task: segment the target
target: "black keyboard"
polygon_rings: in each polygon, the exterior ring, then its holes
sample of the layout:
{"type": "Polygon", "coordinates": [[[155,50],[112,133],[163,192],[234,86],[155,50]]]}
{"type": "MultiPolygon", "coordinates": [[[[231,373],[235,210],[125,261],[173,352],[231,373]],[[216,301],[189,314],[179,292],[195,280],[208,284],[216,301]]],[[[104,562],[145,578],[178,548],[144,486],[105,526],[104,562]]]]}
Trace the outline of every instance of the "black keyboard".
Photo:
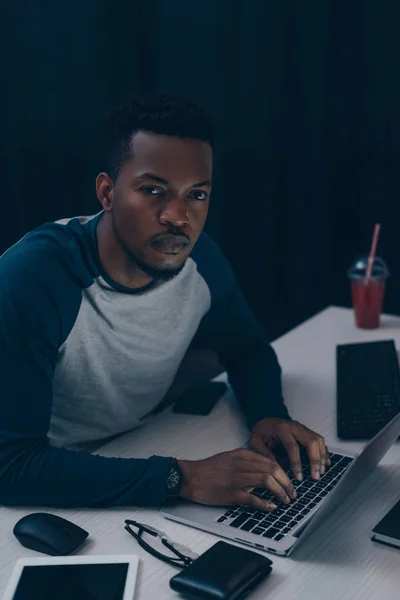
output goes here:
{"type": "Polygon", "coordinates": [[[298,481],[289,467],[287,471],[288,476],[296,490],[296,498],[287,504],[278,501],[272,493],[262,488],[254,488],[251,493],[266,500],[272,500],[277,504],[277,508],[270,512],[266,513],[252,509],[243,505],[237,505],[232,507],[219,516],[215,521],[234,528],[250,532],[256,535],[279,541],[289,534],[312,510],[316,508],[333,489],[348,466],[352,462],[353,458],[339,454],[330,453],[331,466],[327,468],[325,474],[318,480],[311,479],[309,459],[302,456],[303,474],[303,482],[298,481]]]}
{"type": "Polygon", "coordinates": [[[377,433],[400,411],[400,371],[394,340],[342,345],[337,346],[336,362],[337,366],[337,429],[338,437],[342,439],[370,439],[377,433]]]}

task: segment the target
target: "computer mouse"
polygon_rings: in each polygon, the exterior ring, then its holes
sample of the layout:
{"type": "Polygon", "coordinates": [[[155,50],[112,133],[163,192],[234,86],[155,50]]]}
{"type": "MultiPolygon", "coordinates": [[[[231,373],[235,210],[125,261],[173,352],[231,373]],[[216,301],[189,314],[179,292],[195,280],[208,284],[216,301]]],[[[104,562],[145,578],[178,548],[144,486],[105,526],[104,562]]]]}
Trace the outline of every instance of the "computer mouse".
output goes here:
{"type": "Polygon", "coordinates": [[[13,532],[18,541],[24,546],[30,549],[53,556],[68,555],[79,547],[88,536],[88,532],[71,522],[58,516],[47,513],[34,513],[21,518],[14,526],[13,532]]]}

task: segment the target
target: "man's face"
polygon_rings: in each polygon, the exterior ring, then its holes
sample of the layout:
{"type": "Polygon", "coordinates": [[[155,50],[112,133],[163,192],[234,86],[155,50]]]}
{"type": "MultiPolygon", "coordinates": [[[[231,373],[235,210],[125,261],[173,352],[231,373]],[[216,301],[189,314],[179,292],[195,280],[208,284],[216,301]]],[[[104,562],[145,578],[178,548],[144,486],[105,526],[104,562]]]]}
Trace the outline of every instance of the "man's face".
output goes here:
{"type": "Polygon", "coordinates": [[[204,227],[208,211],[212,172],[212,150],[210,145],[201,141],[139,132],[132,139],[133,158],[121,168],[112,190],[112,220],[115,234],[125,250],[127,256],[147,274],[164,279],[172,277],[180,271],[204,227]]]}

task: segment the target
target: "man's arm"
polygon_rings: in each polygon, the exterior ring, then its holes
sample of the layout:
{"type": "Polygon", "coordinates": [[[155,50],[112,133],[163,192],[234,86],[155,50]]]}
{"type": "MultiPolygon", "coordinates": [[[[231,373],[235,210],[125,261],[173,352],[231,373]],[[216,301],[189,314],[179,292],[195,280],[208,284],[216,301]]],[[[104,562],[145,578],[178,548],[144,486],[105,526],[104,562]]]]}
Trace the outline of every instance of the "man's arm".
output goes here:
{"type": "Polygon", "coordinates": [[[225,367],[237,399],[245,415],[249,429],[256,423],[264,418],[275,417],[286,419],[290,418],[282,397],[281,370],[275,352],[263,335],[246,304],[238,287],[236,285],[229,299],[224,306],[207,315],[204,325],[210,328],[210,336],[214,337],[214,346],[218,353],[221,363],[225,367]]]}
{"type": "Polygon", "coordinates": [[[323,437],[305,426],[291,420],[282,398],[281,371],[275,353],[255,320],[240,291],[230,265],[218,248],[209,238],[205,237],[197,255],[198,268],[208,283],[211,293],[211,308],[201,322],[196,339],[197,343],[201,346],[214,348],[227,371],[235,393],[245,415],[250,431],[249,448],[273,460],[273,448],[278,442],[283,445],[289,457],[294,474],[301,480],[302,476],[302,468],[299,444],[306,449],[311,465],[311,476],[316,479],[325,472],[325,466],[330,464],[329,454],[323,437]]]}
{"type": "Polygon", "coordinates": [[[211,293],[211,308],[201,321],[194,344],[204,347],[211,347],[217,351],[221,364],[225,367],[237,399],[246,417],[249,428],[263,418],[274,417],[290,419],[287,409],[282,398],[281,371],[276,355],[250,310],[240,290],[234,274],[227,260],[210,238],[206,237],[197,256],[198,267],[209,285],[211,293]]]}
{"type": "Polygon", "coordinates": [[[55,272],[43,274],[43,264],[37,264],[28,252],[21,267],[21,261],[13,261],[15,252],[1,259],[0,272],[0,503],[6,505],[80,506],[85,507],[123,505],[159,505],[165,502],[167,473],[171,459],[155,456],[148,459],[132,459],[108,458],[51,447],[47,438],[52,407],[52,381],[60,345],[65,337],[65,322],[58,308],[60,297],[70,305],[74,300],[74,293],[69,283],[65,287],[54,259],[45,267],[55,272]],[[47,282],[57,279],[57,286],[49,287],[47,282]]]}

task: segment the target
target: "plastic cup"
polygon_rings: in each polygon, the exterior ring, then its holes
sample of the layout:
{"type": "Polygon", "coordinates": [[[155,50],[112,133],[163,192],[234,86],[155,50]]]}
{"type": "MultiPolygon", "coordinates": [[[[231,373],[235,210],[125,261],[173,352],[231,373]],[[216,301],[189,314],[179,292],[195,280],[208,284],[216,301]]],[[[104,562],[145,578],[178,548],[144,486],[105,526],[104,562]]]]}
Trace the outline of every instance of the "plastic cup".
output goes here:
{"type": "Polygon", "coordinates": [[[375,257],[371,272],[371,276],[366,283],[365,278],[367,269],[368,257],[364,256],[355,260],[348,270],[348,276],[350,280],[353,306],[356,326],[363,329],[374,329],[379,327],[385,290],[386,281],[389,275],[388,269],[384,261],[380,257],[375,257]]]}

